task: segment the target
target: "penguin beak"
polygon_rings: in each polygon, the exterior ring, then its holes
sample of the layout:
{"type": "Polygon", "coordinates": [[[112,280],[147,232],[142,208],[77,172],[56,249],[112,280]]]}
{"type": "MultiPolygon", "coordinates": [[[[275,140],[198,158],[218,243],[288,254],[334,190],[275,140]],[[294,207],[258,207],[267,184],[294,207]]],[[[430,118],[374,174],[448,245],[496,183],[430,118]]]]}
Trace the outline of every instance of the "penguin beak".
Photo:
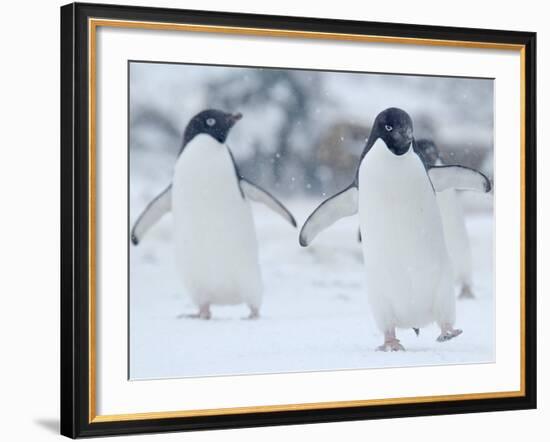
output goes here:
{"type": "Polygon", "coordinates": [[[235,113],[228,116],[228,121],[229,121],[231,125],[233,125],[242,118],[242,114],[239,112],[235,113]]]}

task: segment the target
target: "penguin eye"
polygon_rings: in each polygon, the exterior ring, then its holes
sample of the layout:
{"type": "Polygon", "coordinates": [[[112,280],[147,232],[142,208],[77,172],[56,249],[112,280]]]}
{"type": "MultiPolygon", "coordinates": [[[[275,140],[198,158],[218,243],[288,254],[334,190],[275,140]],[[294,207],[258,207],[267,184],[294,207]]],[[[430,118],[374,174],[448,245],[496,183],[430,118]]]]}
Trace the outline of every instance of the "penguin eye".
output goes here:
{"type": "Polygon", "coordinates": [[[216,124],[216,120],[213,118],[209,118],[206,120],[206,124],[211,127],[215,125],[216,124]]]}
{"type": "Polygon", "coordinates": [[[389,132],[393,130],[393,127],[390,125],[385,125],[386,132],[387,131],[389,132]]]}

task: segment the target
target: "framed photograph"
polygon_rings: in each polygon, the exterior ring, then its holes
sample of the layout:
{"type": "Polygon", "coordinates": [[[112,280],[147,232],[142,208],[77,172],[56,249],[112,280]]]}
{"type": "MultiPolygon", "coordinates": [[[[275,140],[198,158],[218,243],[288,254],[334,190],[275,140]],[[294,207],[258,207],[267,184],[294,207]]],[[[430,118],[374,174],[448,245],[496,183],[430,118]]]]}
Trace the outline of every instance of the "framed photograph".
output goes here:
{"type": "Polygon", "coordinates": [[[71,437],[229,428],[536,408],[536,114],[535,85],[536,37],[535,33],[89,4],[72,4],[61,7],[61,434],[71,437]]]}

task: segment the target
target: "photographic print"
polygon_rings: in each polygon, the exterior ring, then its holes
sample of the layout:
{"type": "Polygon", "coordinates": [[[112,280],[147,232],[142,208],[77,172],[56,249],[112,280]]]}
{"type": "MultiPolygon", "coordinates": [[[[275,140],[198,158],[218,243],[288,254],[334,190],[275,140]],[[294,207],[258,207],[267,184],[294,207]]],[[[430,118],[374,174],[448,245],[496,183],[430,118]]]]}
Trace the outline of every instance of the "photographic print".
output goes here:
{"type": "Polygon", "coordinates": [[[106,5],[72,4],[61,7],[61,433],[72,438],[96,436],[312,423],[536,408],[536,34],[525,32],[106,5]]]}
{"type": "Polygon", "coordinates": [[[134,380],[440,365],[489,363],[495,361],[494,224],[494,79],[456,77],[172,63],[136,60],[128,62],[129,163],[129,309],[129,380],[134,380]]]}

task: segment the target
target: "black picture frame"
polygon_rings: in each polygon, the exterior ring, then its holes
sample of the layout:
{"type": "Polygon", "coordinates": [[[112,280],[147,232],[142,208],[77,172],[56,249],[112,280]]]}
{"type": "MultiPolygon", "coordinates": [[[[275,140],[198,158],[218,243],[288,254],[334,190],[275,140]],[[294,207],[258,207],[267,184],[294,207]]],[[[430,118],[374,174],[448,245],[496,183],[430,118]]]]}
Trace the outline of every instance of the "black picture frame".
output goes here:
{"type": "Polygon", "coordinates": [[[526,32],[338,20],[155,8],[72,3],[61,8],[61,302],[61,434],[72,438],[124,434],[230,428],[434,415],[536,408],[536,121],[536,33],[526,32]],[[346,407],[189,417],[173,417],[97,422],[90,419],[90,303],[90,240],[89,236],[90,218],[89,153],[87,148],[89,136],[89,77],[89,35],[88,18],[110,19],[167,23],[177,23],[344,34],[386,36],[404,38],[521,45],[524,52],[524,202],[523,208],[524,248],[524,268],[522,286],[524,293],[524,394],[520,396],[346,407]]]}

